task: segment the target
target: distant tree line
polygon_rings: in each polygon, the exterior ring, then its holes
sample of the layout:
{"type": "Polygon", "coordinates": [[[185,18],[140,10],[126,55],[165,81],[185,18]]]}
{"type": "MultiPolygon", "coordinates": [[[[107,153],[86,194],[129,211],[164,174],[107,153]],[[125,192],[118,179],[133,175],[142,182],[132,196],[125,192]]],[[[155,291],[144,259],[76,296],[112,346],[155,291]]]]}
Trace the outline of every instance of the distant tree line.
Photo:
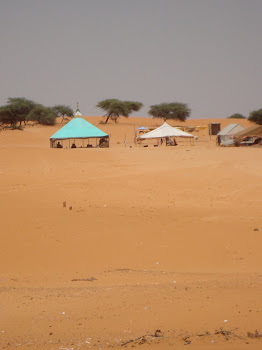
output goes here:
{"type": "MultiPolygon", "coordinates": [[[[105,123],[112,119],[116,123],[118,122],[118,118],[121,116],[127,117],[133,112],[139,111],[143,106],[142,102],[132,101],[123,101],[116,99],[108,99],[100,101],[97,105],[97,107],[102,109],[105,113],[105,123]]],[[[161,118],[165,120],[172,119],[176,119],[181,121],[185,121],[190,115],[191,110],[189,109],[187,105],[183,103],[174,102],[172,103],[163,103],[156,105],[151,106],[148,113],[150,115],[154,118],[161,118]]]]}
{"type": "Polygon", "coordinates": [[[250,121],[259,125],[262,125],[262,109],[258,109],[260,110],[255,110],[251,112],[250,113],[248,117],[249,118],[247,118],[243,115],[239,113],[236,113],[228,117],[228,119],[247,119],[250,121]]]}
{"type": "Polygon", "coordinates": [[[236,113],[228,117],[228,119],[246,119],[246,117],[239,113],[236,113]]]}
{"type": "MultiPolygon", "coordinates": [[[[130,113],[138,111],[143,107],[142,103],[134,101],[123,101],[116,99],[108,99],[100,101],[96,106],[100,108],[105,112],[106,124],[110,119],[117,123],[120,116],[128,117],[130,113]]],[[[163,103],[155,105],[150,106],[148,114],[154,118],[159,118],[165,120],[178,120],[184,122],[190,115],[191,111],[185,103],[175,102],[169,103],[163,103]]],[[[255,111],[251,112],[248,118],[249,121],[262,125],[262,109],[255,111]]],[[[246,119],[246,117],[239,113],[236,113],[227,118],[236,119],[246,119]]]]}
{"type": "Polygon", "coordinates": [[[25,125],[27,121],[34,121],[44,125],[54,125],[57,117],[62,117],[62,121],[65,116],[73,116],[73,111],[70,107],[63,105],[57,105],[53,107],[46,107],[41,104],[34,102],[34,101],[18,97],[20,98],[8,98],[6,105],[0,107],[0,121],[4,124],[9,124],[13,127],[16,127],[19,122],[20,128],[23,122],[25,125]]]}
{"type": "MultiPolygon", "coordinates": [[[[20,98],[8,98],[6,105],[0,107],[0,122],[11,125],[15,128],[19,122],[20,126],[28,121],[35,121],[44,125],[55,125],[57,117],[62,117],[62,122],[66,116],[73,116],[73,110],[68,106],[62,105],[58,105],[51,107],[46,107],[31,100],[20,98]]],[[[104,117],[106,118],[104,123],[108,123],[109,119],[117,123],[120,116],[128,117],[131,113],[139,111],[143,106],[142,102],[132,101],[122,101],[118,99],[107,99],[99,102],[96,107],[101,108],[105,113],[104,117]]],[[[191,111],[185,103],[175,102],[169,103],[162,103],[150,106],[148,114],[154,118],[160,118],[164,120],[174,120],[185,121],[190,115],[191,111]]],[[[248,118],[251,122],[262,125],[262,108],[251,112],[248,118]]],[[[234,118],[243,119],[247,118],[240,113],[236,113],[227,118],[234,118]]]]}

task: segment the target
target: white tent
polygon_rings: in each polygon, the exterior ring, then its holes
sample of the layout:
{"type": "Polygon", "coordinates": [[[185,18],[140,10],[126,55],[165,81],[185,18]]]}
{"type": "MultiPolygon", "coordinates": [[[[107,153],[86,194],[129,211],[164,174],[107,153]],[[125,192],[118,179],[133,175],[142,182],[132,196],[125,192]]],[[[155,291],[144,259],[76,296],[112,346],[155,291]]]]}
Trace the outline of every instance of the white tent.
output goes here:
{"type": "Polygon", "coordinates": [[[222,130],[217,134],[217,141],[219,145],[228,146],[234,145],[235,141],[234,140],[234,135],[239,132],[245,130],[245,129],[242,125],[238,124],[229,124],[222,130]]]}
{"type": "Polygon", "coordinates": [[[173,127],[169,125],[166,122],[156,129],[149,132],[140,136],[139,139],[150,139],[157,138],[174,137],[178,137],[193,138],[195,137],[191,134],[183,131],[177,128],[173,127]]]}

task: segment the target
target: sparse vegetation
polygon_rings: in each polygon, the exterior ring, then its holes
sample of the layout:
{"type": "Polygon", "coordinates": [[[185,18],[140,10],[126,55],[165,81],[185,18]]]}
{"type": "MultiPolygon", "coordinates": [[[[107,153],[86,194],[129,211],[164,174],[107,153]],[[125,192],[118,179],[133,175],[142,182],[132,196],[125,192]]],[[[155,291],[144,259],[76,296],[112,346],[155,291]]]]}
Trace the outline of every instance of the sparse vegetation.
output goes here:
{"type": "Polygon", "coordinates": [[[226,118],[228,119],[245,119],[247,118],[243,115],[239,113],[236,113],[228,117],[226,118]]]}
{"type": "Polygon", "coordinates": [[[248,120],[255,123],[259,125],[262,125],[262,109],[258,109],[260,110],[255,110],[251,112],[248,118],[248,120]]]}
{"type": "Polygon", "coordinates": [[[174,119],[182,121],[185,121],[190,115],[191,111],[188,107],[187,104],[175,102],[171,103],[163,103],[156,105],[152,105],[148,113],[154,118],[160,118],[165,120],[165,121],[169,119],[174,119]]]}
{"type": "Polygon", "coordinates": [[[54,108],[46,107],[42,106],[44,105],[37,105],[36,107],[31,110],[27,118],[31,121],[36,121],[40,124],[45,125],[54,125],[56,120],[57,115],[55,113],[53,109],[54,108]]]}
{"type": "Polygon", "coordinates": [[[107,123],[110,119],[116,123],[118,122],[118,118],[121,116],[127,117],[133,112],[139,111],[143,106],[143,104],[139,102],[133,101],[123,101],[116,99],[105,99],[107,100],[100,101],[97,105],[96,107],[100,108],[106,112],[105,116],[106,118],[105,124],[106,123],[107,123]]]}
{"type": "Polygon", "coordinates": [[[46,107],[31,100],[20,97],[17,98],[8,98],[6,105],[0,107],[0,121],[4,124],[10,124],[12,128],[18,128],[16,123],[19,123],[19,129],[21,129],[22,121],[25,125],[27,121],[36,121],[41,124],[46,125],[54,125],[56,121],[56,117],[62,116],[62,122],[65,116],[73,116],[73,111],[70,107],[62,105],[58,105],[53,107],[46,107]]]}
{"type": "Polygon", "coordinates": [[[68,106],[62,105],[56,105],[52,108],[57,117],[62,117],[61,124],[65,119],[65,117],[71,117],[75,114],[73,114],[73,110],[68,106]]]}

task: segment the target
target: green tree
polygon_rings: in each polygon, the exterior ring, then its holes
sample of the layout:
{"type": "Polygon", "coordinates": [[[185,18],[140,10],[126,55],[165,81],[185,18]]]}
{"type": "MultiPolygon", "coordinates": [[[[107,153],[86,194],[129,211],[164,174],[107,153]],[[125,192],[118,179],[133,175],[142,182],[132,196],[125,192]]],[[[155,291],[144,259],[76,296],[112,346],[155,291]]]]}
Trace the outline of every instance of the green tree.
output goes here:
{"type": "Polygon", "coordinates": [[[52,107],[46,107],[40,104],[37,104],[34,109],[32,109],[27,117],[27,119],[32,121],[36,121],[41,124],[46,125],[53,125],[55,124],[57,115],[55,113],[52,107]]]}
{"type": "Polygon", "coordinates": [[[73,111],[69,106],[61,105],[55,105],[53,108],[53,110],[57,117],[62,117],[61,123],[63,122],[65,117],[72,117],[73,115],[73,111]]]}
{"type": "Polygon", "coordinates": [[[4,106],[0,107],[0,120],[5,123],[14,126],[19,122],[21,127],[22,122],[26,123],[27,117],[27,116],[30,112],[36,105],[36,103],[30,100],[24,99],[26,98],[22,98],[18,97],[20,98],[8,98],[7,100],[7,104],[4,106]]]}
{"type": "Polygon", "coordinates": [[[165,120],[165,121],[169,119],[176,119],[181,121],[185,121],[190,115],[191,111],[188,107],[187,104],[175,102],[171,103],[163,103],[156,105],[151,105],[148,114],[150,115],[154,118],[160,118],[165,120]]]}
{"type": "Polygon", "coordinates": [[[114,120],[116,124],[117,122],[119,117],[122,116],[127,117],[133,112],[139,111],[143,106],[143,104],[139,102],[133,101],[121,101],[117,99],[105,99],[107,100],[100,101],[97,105],[96,107],[100,108],[106,112],[105,116],[106,118],[105,124],[106,123],[107,123],[109,119],[114,120]]]}
{"type": "Polygon", "coordinates": [[[259,125],[262,125],[262,109],[260,109],[258,110],[252,111],[249,116],[248,119],[250,121],[255,123],[259,125]]]}
{"type": "Polygon", "coordinates": [[[228,119],[246,119],[246,117],[239,113],[236,113],[232,115],[228,117],[226,118],[228,119]]]}
{"type": "Polygon", "coordinates": [[[0,107],[0,122],[7,124],[11,124],[14,128],[19,121],[21,127],[22,122],[27,123],[25,122],[29,120],[38,122],[44,125],[55,125],[56,117],[60,116],[64,117],[62,119],[63,122],[65,116],[73,116],[73,111],[70,107],[63,105],[57,105],[53,107],[46,107],[40,104],[35,103],[34,101],[19,97],[14,98],[8,98],[6,105],[0,107]]]}
{"type": "Polygon", "coordinates": [[[0,121],[5,124],[10,124],[14,127],[18,121],[18,118],[16,114],[14,109],[10,106],[5,105],[0,107],[0,121]]]}

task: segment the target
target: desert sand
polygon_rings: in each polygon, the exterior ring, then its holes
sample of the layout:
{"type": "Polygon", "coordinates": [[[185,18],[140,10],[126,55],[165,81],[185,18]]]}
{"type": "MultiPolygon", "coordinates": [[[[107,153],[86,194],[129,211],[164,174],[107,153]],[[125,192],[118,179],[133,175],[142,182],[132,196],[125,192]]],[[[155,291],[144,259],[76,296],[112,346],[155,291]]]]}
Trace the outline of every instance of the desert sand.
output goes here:
{"type": "MultiPolygon", "coordinates": [[[[49,137],[61,127],[61,123],[51,127],[29,125],[22,131],[5,130],[0,132],[0,191],[1,235],[0,274],[0,344],[2,349],[102,349],[111,348],[180,349],[186,347],[194,349],[262,349],[262,217],[261,213],[262,195],[262,149],[252,147],[224,148],[215,146],[215,137],[209,138],[207,129],[193,134],[199,136],[196,142],[178,140],[178,147],[140,147],[134,145],[134,129],[140,126],[161,125],[161,120],[146,118],[121,118],[118,124],[100,125],[100,117],[86,117],[89,121],[111,135],[110,149],[49,149],[49,137]],[[255,333],[256,329],[259,334],[252,339],[247,332],[255,333]]],[[[222,122],[222,127],[236,121],[245,126],[250,126],[249,121],[201,119],[181,123],[173,122],[172,125],[206,125],[210,122],[222,122]]]]}

